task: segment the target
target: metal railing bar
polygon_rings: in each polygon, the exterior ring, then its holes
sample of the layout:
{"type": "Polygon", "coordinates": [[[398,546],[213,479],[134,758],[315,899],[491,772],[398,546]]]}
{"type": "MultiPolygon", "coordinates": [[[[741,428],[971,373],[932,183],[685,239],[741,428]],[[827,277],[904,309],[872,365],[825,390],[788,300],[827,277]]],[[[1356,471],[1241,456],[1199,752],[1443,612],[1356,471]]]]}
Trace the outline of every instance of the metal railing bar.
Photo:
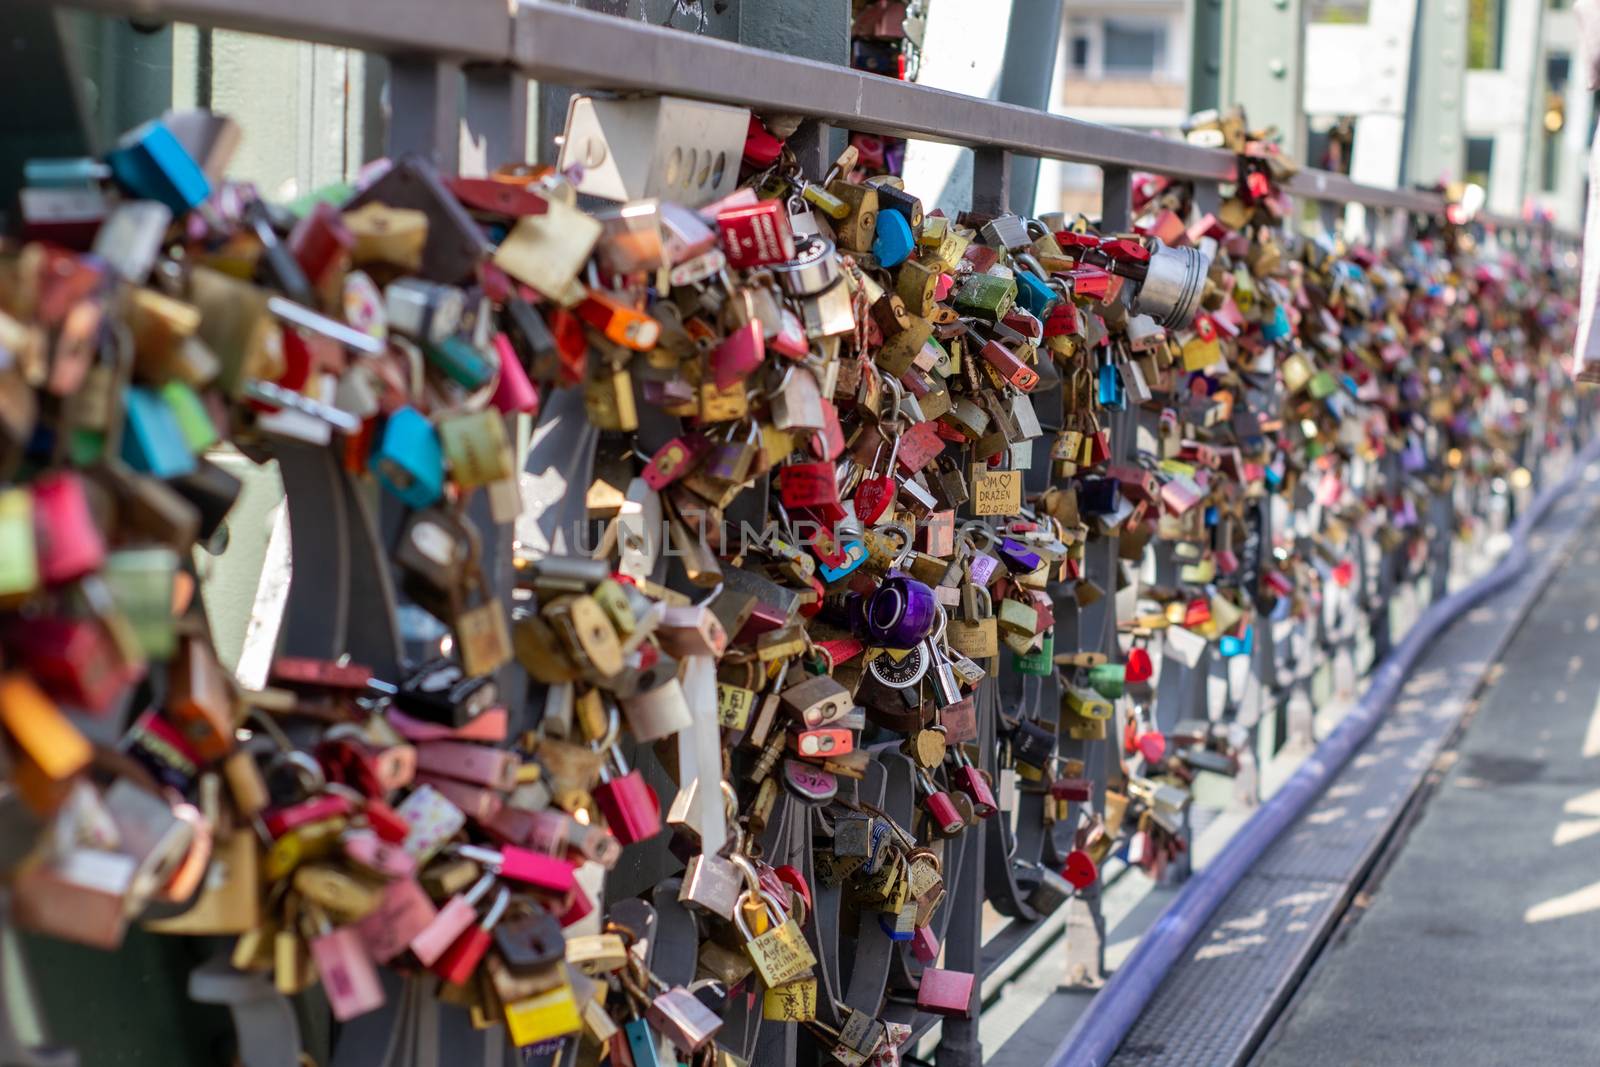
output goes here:
{"type": "Polygon", "coordinates": [[[396,55],[412,55],[505,63],[511,47],[506,0],[300,0],[70,0],[26,0],[55,7],[71,7],[150,22],[183,21],[215,28],[255,33],[396,55]]]}
{"type": "MultiPolygon", "coordinates": [[[[1145,171],[1207,182],[1232,182],[1236,167],[1232,154],[1171,139],[960,94],[577,9],[519,0],[472,0],[443,6],[436,0],[274,0],[270,5],[246,0],[26,0],[154,21],[175,20],[388,53],[514,65],[528,77],[578,88],[667,93],[748,107],[759,112],[786,112],[861,131],[996,149],[1026,156],[1145,171]]],[[[1445,204],[1439,194],[1365,186],[1338,174],[1306,169],[1289,182],[1288,192],[1299,197],[1438,214],[1445,204]]],[[[1501,228],[1532,228],[1529,224],[1505,219],[1501,228]]]]}

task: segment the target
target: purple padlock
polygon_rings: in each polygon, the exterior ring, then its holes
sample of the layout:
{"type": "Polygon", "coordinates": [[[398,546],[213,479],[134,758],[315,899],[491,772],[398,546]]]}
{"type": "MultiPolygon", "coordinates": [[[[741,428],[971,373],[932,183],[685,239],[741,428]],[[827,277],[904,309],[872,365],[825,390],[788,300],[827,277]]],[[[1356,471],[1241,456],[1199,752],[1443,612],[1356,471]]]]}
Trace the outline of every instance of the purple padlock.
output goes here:
{"type": "Polygon", "coordinates": [[[1000,562],[993,556],[983,553],[975,553],[968,562],[969,581],[975,586],[986,587],[992,582],[1000,562]]]}
{"type": "Polygon", "coordinates": [[[882,647],[908,649],[917,645],[932,633],[936,622],[938,607],[933,591],[928,585],[899,572],[891,572],[875,592],[866,598],[852,621],[859,624],[858,637],[882,647]]]}
{"type": "Polygon", "coordinates": [[[1003,538],[996,549],[1009,571],[1015,574],[1025,574],[1034,572],[1042,565],[1041,557],[1020,542],[1011,538],[1003,538]]]}

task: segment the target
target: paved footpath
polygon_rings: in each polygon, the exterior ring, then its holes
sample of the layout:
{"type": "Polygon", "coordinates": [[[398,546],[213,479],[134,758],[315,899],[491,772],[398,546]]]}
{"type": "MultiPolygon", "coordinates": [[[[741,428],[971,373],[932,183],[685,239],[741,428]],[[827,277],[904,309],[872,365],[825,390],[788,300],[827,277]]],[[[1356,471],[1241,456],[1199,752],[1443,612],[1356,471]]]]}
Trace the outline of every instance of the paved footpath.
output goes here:
{"type": "Polygon", "coordinates": [[[1440,759],[1438,780],[1404,837],[1360,894],[1253,1063],[1257,1067],[1527,1067],[1600,1065],[1600,543],[1580,547],[1558,571],[1510,644],[1458,746],[1440,759]]]}

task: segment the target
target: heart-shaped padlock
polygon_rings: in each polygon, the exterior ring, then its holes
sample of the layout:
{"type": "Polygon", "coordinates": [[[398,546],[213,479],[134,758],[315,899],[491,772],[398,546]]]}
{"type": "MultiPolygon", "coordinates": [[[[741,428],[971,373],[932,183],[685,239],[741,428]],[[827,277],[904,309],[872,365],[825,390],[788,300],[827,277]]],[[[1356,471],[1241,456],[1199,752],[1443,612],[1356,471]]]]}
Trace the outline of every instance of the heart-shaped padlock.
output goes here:
{"type": "Polygon", "coordinates": [[[1075,889],[1083,890],[1094,884],[1098,876],[1098,872],[1093,860],[1085,850],[1075,849],[1067,855],[1061,874],[1075,889]]]}

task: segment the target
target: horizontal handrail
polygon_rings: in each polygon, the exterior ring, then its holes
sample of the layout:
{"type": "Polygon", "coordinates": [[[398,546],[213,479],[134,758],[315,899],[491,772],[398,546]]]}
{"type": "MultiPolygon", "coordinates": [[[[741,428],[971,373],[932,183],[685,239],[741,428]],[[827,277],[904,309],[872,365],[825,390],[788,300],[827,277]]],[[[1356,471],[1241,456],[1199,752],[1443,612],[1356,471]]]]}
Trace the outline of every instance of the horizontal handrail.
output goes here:
{"type": "Polygon", "coordinates": [[[503,63],[509,61],[510,33],[506,0],[29,0],[55,7],[71,7],[148,22],[181,21],[218,29],[258,33],[314,43],[350,47],[392,55],[424,55],[478,62],[503,63]]]}
{"type": "MultiPolygon", "coordinates": [[[[431,55],[443,59],[510,65],[532,78],[579,88],[663,93],[736,104],[761,112],[784,112],[866,132],[997,149],[1016,154],[1214,182],[1234,181],[1235,157],[1226,151],[939,89],[577,9],[522,0],[460,0],[443,6],[436,0],[215,0],[30,0],[146,20],[175,20],[401,55],[431,55]]],[[[1437,193],[1369,186],[1328,171],[1307,169],[1288,182],[1289,193],[1307,199],[1437,215],[1446,201],[1437,193]]],[[[1542,224],[1497,219],[1498,227],[1548,231],[1542,224]]],[[[1547,231],[1570,241],[1570,233],[1547,231]]]]}

